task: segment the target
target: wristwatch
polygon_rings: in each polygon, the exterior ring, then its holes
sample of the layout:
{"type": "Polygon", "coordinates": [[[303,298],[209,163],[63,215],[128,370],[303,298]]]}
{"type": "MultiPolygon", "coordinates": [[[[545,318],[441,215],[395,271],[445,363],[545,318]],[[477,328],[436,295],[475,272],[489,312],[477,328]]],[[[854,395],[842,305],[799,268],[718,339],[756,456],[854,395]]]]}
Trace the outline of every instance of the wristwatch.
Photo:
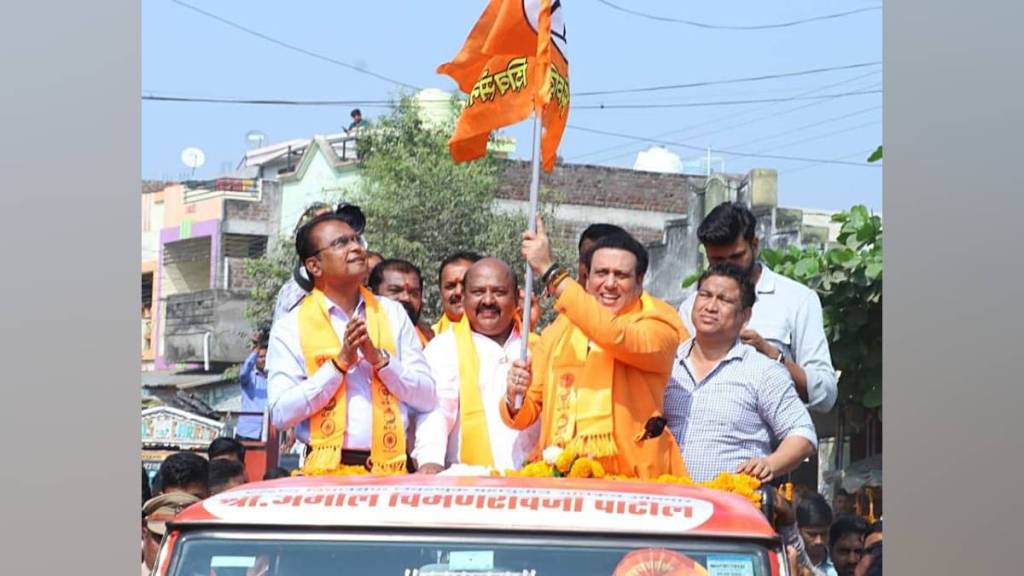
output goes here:
{"type": "Polygon", "coordinates": [[[388,365],[390,361],[390,355],[387,350],[381,348],[380,352],[381,358],[378,363],[372,366],[375,371],[379,371],[388,365]]]}

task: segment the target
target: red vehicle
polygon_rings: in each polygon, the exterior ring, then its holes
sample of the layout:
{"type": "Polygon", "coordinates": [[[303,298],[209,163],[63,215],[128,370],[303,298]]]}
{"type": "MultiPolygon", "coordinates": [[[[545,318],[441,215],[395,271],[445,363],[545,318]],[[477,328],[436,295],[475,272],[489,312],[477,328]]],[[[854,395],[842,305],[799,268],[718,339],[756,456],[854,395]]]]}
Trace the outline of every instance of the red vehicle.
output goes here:
{"type": "Polygon", "coordinates": [[[568,479],[447,477],[414,475],[393,477],[364,476],[292,478],[243,485],[189,507],[170,524],[154,572],[161,576],[322,576],[327,574],[401,576],[467,575],[484,576],[600,575],[605,576],[778,576],[789,574],[781,542],[764,514],[742,496],[707,489],[666,484],[568,479]]]}

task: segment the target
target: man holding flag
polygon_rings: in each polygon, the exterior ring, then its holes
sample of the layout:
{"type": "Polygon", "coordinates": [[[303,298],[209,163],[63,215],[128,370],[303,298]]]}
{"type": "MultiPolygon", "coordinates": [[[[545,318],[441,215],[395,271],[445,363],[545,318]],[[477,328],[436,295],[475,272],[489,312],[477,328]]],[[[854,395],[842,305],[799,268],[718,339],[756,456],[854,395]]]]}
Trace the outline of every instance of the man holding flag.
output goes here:
{"type": "Polygon", "coordinates": [[[519,355],[522,336],[517,316],[518,282],[509,264],[497,258],[485,258],[471,265],[465,276],[464,315],[451,329],[437,336],[426,348],[424,353],[437,386],[438,406],[423,423],[417,422],[417,461],[447,466],[458,463],[504,470],[520,468],[538,442],[539,424],[522,431],[508,427],[502,420],[498,407],[506,392],[506,373],[519,355]]]}
{"type": "Polygon", "coordinates": [[[508,394],[500,405],[505,424],[520,430],[542,421],[541,439],[537,452],[554,445],[599,460],[609,473],[650,479],[664,474],[683,475],[687,473],[676,442],[663,417],[663,398],[679,344],[688,336],[675,309],[643,292],[642,284],[649,260],[645,247],[626,232],[600,238],[583,257],[587,272],[584,287],[570,277],[569,271],[554,263],[542,223],[538,220],[537,231],[523,234],[522,253],[530,265],[541,277],[561,316],[544,330],[530,360],[515,362],[508,373],[508,394]],[[521,407],[516,407],[516,398],[523,399],[521,407]]]}

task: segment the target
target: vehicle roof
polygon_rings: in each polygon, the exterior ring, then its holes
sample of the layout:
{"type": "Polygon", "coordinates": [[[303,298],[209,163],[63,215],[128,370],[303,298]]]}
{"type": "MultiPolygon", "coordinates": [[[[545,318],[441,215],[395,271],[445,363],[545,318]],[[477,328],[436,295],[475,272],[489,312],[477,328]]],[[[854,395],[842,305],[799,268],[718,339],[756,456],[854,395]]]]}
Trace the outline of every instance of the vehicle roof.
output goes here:
{"type": "Polygon", "coordinates": [[[208,527],[221,525],[262,527],[469,529],[506,531],[707,536],[753,538],[775,538],[775,533],[763,514],[744,497],[716,490],[670,484],[558,478],[449,477],[418,475],[382,477],[356,476],[297,477],[245,484],[209,498],[184,510],[172,523],[177,527],[208,527]]]}

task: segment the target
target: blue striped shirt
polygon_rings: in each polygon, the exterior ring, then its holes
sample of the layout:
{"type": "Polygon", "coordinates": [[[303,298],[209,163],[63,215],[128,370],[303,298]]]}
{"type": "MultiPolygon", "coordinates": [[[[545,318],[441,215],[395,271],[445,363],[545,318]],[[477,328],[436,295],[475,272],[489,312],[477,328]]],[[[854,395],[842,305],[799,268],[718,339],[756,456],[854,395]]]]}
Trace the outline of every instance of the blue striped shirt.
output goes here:
{"type": "Polygon", "coordinates": [[[711,480],[724,471],[732,472],[749,458],[769,456],[773,450],[773,439],[780,441],[790,436],[804,437],[817,447],[816,431],[808,411],[797,394],[790,376],[785,367],[759,353],[752,347],[737,341],[726,357],[698,383],[688,357],[695,341],[691,338],[678,349],[677,360],[666,390],[664,409],[669,428],[679,443],[690,477],[697,482],[711,480]]]}

